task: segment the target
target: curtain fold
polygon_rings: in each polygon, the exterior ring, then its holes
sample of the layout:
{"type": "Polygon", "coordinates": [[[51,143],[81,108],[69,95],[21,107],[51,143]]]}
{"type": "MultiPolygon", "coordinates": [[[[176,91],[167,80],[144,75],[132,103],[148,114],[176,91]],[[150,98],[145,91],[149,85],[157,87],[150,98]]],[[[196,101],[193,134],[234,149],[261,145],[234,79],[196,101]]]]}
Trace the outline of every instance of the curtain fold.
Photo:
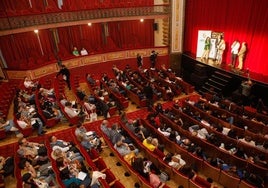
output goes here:
{"type": "Polygon", "coordinates": [[[266,0],[246,0],[248,1],[240,0],[233,1],[233,0],[218,1],[210,0],[187,0],[186,3],[185,17],[184,46],[184,52],[189,53],[195,56],[197,45],[197,40],[198,30],[210,30],[220,32],[224,32],[224,38],[227,44],[223,61],[229,64],[231,57],[230,46],[235,39],[239,40],[240,43],[245,42],[247,43],[248,50],[244,64],[244,68],[248,68],[253,72],[268,75],[268,70],[266,54],[268,50],[268,39],[267,35],[268,31],[268,24],[267,20],[268,16],[268,5],[266,0]]]}

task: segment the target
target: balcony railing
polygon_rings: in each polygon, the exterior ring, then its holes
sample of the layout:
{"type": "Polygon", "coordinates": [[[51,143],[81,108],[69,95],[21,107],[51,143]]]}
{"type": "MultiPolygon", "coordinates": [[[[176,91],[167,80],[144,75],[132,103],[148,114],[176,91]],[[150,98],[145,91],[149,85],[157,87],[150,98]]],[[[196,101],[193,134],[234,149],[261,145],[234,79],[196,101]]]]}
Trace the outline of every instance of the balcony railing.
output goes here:
{"type": "Polygon", "coordinates": [[[107,19],[112,18],[115,20],[114,18],[130,17],[153,16],[167,16],[170,12],[170,6],[160,5],[159,6],[143,7],[118,8],[110,9],[105,9],[91,10],[83,11],[65,12],[51,13],[47,14],[31,15],[20,16],[16,17],[0,18],[0,31],[12,30],[36,26],[42,26],[54,24],[83,21],[99,19],[107,19]]]}

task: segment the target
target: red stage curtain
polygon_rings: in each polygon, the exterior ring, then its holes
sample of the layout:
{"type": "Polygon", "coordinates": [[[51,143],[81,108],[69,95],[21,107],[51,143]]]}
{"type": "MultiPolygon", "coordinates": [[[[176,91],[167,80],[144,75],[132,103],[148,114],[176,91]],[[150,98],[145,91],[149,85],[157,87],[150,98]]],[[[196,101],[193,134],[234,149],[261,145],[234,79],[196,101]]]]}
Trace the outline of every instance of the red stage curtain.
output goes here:
{"type": "Polygon", "coordinates": [[[246,41],[248,48],[248,53],[244,64],[244,68],[249,68],[253,72],[268,75],[268,70],[266,54],[268,50],[268,40],[267,36],[268,30],[268,5],[266,0],[235,0],[237,1],[229,0],[222,1],[208,0],[186,0],[185,21],[184,53],[185,51],[194,55],[196,52],[198,30],[208,30],[224,32],[224,38],[227,44],[227,47],[225,51],[225,56],[223,61],[229,64],[230,60],[230,46],[235,39],[237,39],[241,42],[246,41]]]}

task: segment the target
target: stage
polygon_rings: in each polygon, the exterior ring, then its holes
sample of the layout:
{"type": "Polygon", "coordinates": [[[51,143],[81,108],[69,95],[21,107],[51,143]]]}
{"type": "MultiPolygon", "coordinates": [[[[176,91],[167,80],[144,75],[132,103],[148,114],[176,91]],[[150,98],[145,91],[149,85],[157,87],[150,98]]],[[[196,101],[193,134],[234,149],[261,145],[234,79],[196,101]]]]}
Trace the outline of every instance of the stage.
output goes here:
{"type": "Polygon", "coordinates": [[[210,66],[216,69],[230,73],[240,77],[246,79],[249,77],[253,82],[258,82],[261,84],[267,85],[268,87],[268,75],[264,75],[260,73],[253,72],[248,69],[245,68],[245,69],[240,70],[236,68],[232,68],[228,63],[224,62],[223,61],[221,65],[217,65],[215,61],[211,59],[210,59],[206,62],[205,60],[201,60],[201,58],[196,58],[195,56],[187,54],[183,54],[186,56],[187,56],[192,59],[196,60],[196,61],[205,65],[210,66]]]}
{"type": "Polygon", "coordinates": [[[182,67],[181,73],[184,80],[194,85],[197,90],[201,90],[207,87],[207,90],[215,85],[216,92],[222,92],[227,95],[229,95],[239,88],[241,84],[241,82],[246,80],[250,78],[254,85],[252,92],[255,96],[260,97],[268,103],[268,76],[263,76],[265,75],[259,73],[255,73],[249,70],[241,70],[233,68],[224,62],[220,65],[217,65],[216,62],[211,59],[207,61],[201,61],[201,59],[187,54],[183,54],[182,56],[181,69],[182,67]],[[220,81],[225,79],[226,84],[220,81]]]}

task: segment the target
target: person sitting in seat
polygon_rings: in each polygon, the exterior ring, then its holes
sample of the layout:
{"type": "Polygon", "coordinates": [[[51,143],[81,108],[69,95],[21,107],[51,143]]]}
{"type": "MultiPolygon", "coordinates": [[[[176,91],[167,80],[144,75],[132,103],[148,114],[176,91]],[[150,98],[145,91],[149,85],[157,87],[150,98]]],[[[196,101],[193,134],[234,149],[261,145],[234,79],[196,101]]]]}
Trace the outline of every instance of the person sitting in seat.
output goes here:
{"type": "Polygon", "coordinates": [[[75,46],[73,49],[72,55],[73,54],[75,56],[79,56],[79,52],[75,46]]]}

